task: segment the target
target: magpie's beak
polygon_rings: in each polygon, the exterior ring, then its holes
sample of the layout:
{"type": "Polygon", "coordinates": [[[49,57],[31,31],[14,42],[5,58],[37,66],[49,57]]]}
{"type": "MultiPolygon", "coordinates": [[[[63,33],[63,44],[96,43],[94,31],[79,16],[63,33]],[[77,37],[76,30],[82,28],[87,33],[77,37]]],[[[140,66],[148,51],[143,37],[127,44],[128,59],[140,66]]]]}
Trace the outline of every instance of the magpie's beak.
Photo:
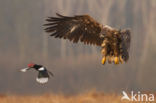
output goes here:
{"type": "Polygon", "coordinates": [[[25,72],[31,68],[24,68],[19,71],[24,72],[25,72]]]}

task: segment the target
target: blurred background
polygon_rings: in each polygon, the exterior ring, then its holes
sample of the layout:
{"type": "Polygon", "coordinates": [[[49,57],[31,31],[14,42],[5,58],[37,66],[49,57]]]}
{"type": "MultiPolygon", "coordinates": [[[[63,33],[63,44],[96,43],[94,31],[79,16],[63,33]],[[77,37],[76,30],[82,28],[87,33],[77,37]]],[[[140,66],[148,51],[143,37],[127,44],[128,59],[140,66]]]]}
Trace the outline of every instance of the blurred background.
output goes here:
{"type": "Polygon", "coordinates": [[[0,40],[0,93],[23,94],[59,93],[72,94],[88,91],[92,89],[107,93],[112,92],[119,93],[123,90],[128,91],[137,91],[156,92],[156,34],[156,0],[0,0],[0,40]],[[69,16],[87,14],[94,18],[102,24],[106,24],[116,28],[130,28],[132,33],[132,38],[130,52],[130,58],[128,62],[121,65],[112,65],[108,64],[104,65],[101,64],[101,58],[100,47],[84,45],[81,43],[75,44],[68,42],[70,41],[49,38],[49,34],[45,33],[42,25],[45,23],[45,19],[50,16],[56,16],[55,13],[58,13],[69,16]],[[41,85],[35,82],[37,74],[34,70],[23,73],[19,72],[20,69],[27,67],[30,62],[41,64],[45,66],[54,73],[55,77],[50,79],[49,84],[41,85]]]}

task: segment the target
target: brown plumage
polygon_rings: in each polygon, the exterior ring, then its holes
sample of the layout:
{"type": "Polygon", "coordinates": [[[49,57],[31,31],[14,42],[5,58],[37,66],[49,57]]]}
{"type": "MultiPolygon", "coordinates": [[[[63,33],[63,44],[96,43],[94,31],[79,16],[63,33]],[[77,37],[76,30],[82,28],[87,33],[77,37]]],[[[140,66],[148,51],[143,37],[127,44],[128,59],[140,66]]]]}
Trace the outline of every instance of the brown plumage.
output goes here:
{"type": "Polygon", "coordinates": [[[104,64],[107,58],[109,63],[115,62],[113,63],[118,64],[120,60],[120,62],[127,61],[129,57],[129,53],[128,52],[130,45],[130,31],[128,30],[122,30],[115,29],[106,25],[104,26],[100,24],[91,17],[88,15],[80,15],[71,17],[63,16],[59,14],[55,14],[59,17],[50,17],[45,20],[48,22],[48,23],[43,26],[46,26],[45,31],[51,34],[50,36],[52,36],[56,38],[60,38],[67,39],[75,43],[79,42],[79,41],[84,43],[85,44],[91,44],[99,46],[103,47],[102,48],[101,52],[103,55],[102,64],[104,64]]]}

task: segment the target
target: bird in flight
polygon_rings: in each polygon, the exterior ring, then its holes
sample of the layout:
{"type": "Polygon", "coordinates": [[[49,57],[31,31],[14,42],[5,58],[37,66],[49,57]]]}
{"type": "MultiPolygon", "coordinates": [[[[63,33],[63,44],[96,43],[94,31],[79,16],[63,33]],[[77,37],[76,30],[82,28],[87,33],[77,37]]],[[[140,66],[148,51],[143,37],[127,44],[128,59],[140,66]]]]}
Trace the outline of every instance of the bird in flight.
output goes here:
{"type": "Polygon", "coordinates": [[[26,72],[27,70],[34,69],[38,71],[39,73],[38,72],[38,77],[36,79],[37,82],[43,84],[47,83],[50,77],[51,76],[49,75],[54,76],[52,72],[48,71],[44,66],[32,63],[28,64],[28,67],[20,70],[22,72],[26,72]]]}
{"type": "Polygon", "coordinates": [[[129,50],[130,46],[131,34],[129,29],[123,29],[125,30],[117,29],[113,28],[107,25],[103,25],[99,23],[91,17],[88,15],[78,15],[71,17],[61,15],[57,13],[56,12],[57,17],[49,17],[46,19],[47,23],[43,25],[46,26],[45,31],[48,33],[50,33],[50,36],[57,38],[67,39],[73,42],[74,43],[82,42],[85,44],[89,44],[96,45],[101,47],[102,58],[101,63],[104,64],[108,59],[108,63],[112,63],[117,64],[125,62],[127,62],[129,58],[129,50]]]}

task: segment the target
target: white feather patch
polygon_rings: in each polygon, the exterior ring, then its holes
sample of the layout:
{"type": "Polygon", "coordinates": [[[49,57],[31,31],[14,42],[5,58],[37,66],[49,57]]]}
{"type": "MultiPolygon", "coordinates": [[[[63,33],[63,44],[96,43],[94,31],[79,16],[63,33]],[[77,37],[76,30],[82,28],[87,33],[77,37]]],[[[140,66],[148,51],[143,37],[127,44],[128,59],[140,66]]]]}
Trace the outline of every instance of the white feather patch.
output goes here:
{"type": "Polygon", "coordinates": [[[44,69],[46,68],[42,67],[37,70],[41,71],[46,70],[44,69]]]}
{"type": "Polygon", "coordinates": [[[71,30],[70,31],[71,34],[77,27],[78,26],[73,26],[71,30]]]}
{"type": "Polygon", "coordinates": [[[36,78],[36,81],[39,83],[43,84],[47,83],[49,78],[47,77],[48,78],[44,77],[46,78],[36,78]]]}

